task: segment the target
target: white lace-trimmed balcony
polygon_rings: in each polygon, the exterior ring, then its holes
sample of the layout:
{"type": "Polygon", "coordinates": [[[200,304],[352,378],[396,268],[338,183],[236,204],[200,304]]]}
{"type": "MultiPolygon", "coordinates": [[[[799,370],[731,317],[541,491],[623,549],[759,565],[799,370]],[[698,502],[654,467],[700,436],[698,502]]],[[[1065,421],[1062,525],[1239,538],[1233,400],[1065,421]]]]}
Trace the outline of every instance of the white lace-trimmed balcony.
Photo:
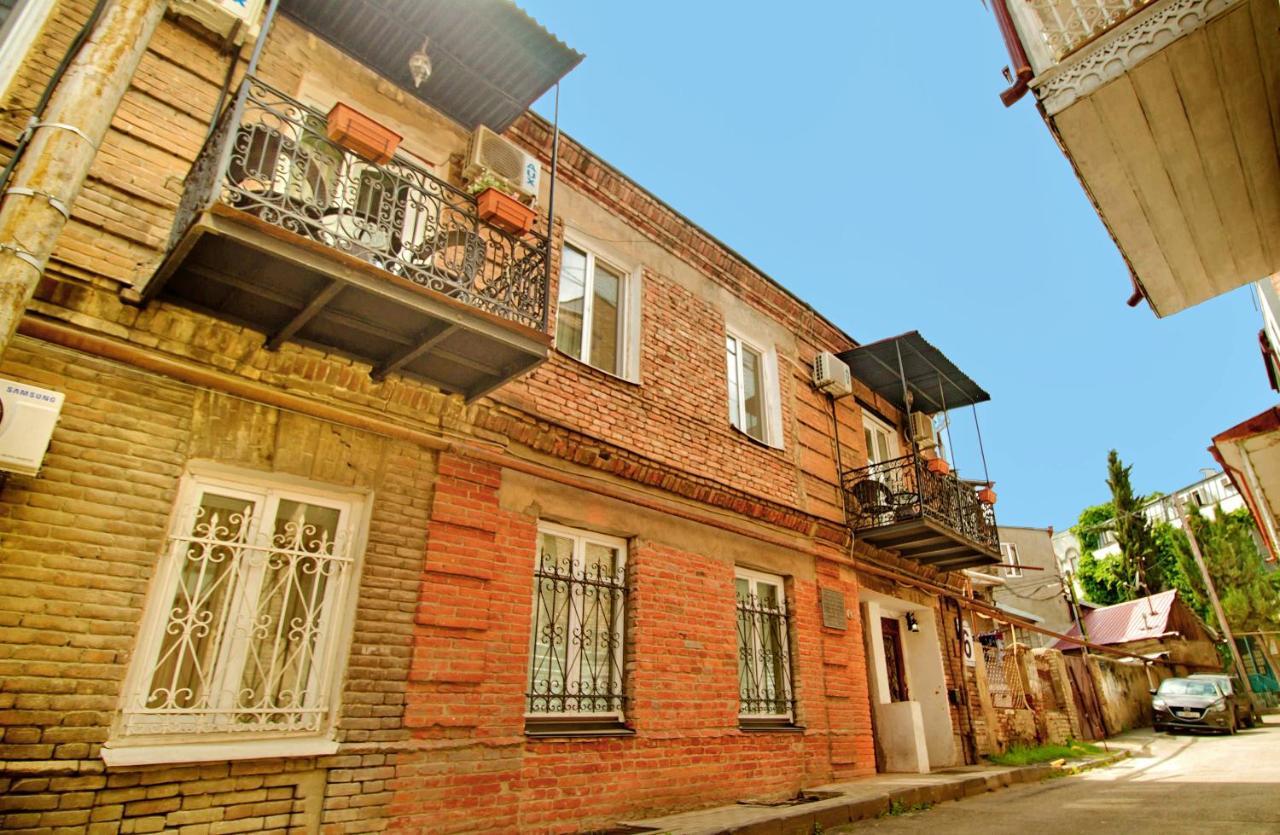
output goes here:
{"type": "Polygon", "coordinates": [[[1280,158],[1277,153],[1280,100],[1276,80],[1280,75],[1280,8],[1273,0],[993,0],[1006,6],[1034,75],[1029,84],[1087,192],[1129,266],[1140,290],[1158,316],[1165,316],[1280,271],[1280,158]]]}
{"type": "Polygon", "coordinates": [[[186,483],[140,634],[120,723],[109,747],[253,739],[321,738],[327,734],[332,720],[336,665],[341,651],[355,563],[353,527],[359,500],[228,480],[190,477],[186,483]]]}

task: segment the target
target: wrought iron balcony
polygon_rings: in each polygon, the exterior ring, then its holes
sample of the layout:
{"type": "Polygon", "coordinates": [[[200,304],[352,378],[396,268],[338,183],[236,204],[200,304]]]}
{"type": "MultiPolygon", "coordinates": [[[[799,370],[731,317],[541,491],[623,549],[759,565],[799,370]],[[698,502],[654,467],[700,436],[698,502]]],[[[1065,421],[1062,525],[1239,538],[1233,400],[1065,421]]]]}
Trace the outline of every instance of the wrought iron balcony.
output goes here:
{"type": "Polygon", "coordinates": [[[515,235],[481,220],[472,197],[401,154],[384,163],[369,162],[326,138],[326,115],[250,76],[219,121],[188,176],[173,231],[169,255],[148,291],[263,331],[272,350],[291,340],[345,353],[369,364],[376,379],[394,371],[413,375],[472,398],[527,370],[546,356],[549,246],[541,230],[515,235]]]}
{"type": "Polygon", "coordinates": [[[879,547],[896,550],[904,557],[946,571],[999,562],[999,537],[992,505],[981,501],[974,485],[951,474],[931,471],[928,461],[919,455],[909,455],[845,472],[843,478],[849,524],[857,537],[879,547]]]}

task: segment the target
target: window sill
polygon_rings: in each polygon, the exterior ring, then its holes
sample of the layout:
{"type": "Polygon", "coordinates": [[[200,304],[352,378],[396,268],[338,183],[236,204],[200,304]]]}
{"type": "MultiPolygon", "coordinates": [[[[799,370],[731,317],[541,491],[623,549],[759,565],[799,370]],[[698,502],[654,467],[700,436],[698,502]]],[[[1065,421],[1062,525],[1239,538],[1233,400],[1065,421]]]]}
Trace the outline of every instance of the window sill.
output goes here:
{"type": "Polygon", "coordinates": [[[614,718],[603,719],[579,718],[553,718],[531,717],[526,719],[525,736],[532,738],[595,737],[614,737],[635,736],[635,730],[625,725],[621,720],[614,718]]]}
{"type": "Polygon", "coordinates": [[[741,437],[751,443],[762,448],[781,452],[785,450],[782,444],[775,444],[752,436],[735,424],[731,423],[729,425],[732,430],[741,437]]]}
{"type": "Polygon", "coordinates": [[[339,742],[326,738],[308,737],[304,738],[289,738],[226,740],[203,742],[174,741],[165,743],[104,745],[99,754],[108,768],[152,765],[332,755],[339,749],[339,742]]]}
{"type": "Polygon", "coordinates": [[[642,382],[638,379],[633,379],[607,371],[562,351],[553,346],[552,349],[556,355],[567,360],[581,368],[602,376],[607,381],[613,381],[623,383],[629,386],[640,388],[642,382]]]}
{"type": "Polygon", "coordinates": [[[782,719],[775,720],[765,719],[739,719],[739,731],[755,733],[764,732],[801,733],[806,732],[806,727],[792,723],[790,720],[782,719]]]}

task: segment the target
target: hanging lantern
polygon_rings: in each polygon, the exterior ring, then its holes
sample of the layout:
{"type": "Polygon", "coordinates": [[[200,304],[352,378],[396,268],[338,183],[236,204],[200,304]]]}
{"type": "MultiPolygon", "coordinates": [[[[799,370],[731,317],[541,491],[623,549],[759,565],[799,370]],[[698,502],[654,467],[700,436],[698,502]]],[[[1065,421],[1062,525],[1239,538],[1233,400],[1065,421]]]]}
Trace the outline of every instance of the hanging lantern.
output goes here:
{"type": "Polygon", "coordinates": [[[410,73],[416,88],[430,77],[432,70],[431,60],[427,52],[429,38],[425,38],[419,50],[413,53],[409,58],[408,64],[410,73]]]}

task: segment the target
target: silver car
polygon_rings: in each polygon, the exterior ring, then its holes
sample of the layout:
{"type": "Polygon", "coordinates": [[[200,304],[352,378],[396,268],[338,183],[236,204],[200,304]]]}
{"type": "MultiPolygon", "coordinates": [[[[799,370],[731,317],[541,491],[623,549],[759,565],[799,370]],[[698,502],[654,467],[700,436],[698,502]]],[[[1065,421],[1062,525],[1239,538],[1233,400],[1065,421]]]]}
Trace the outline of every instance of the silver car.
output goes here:
{"type": "Polygon", "coordinates": [[[1234,697],[1227,696],[1213,680],[1183,678],[1171,678],[1162,681],[1158,689],[1152,691],[1153,724],[1156,731],[1199,730],[1211,730],[1230,735],[1236,732],[1234,697]]]}
{"type": "Polygon", "coordinates": [[[1261,717],[1248,694],[1236,686],[1239,681],[1238,677],[1222,673],[1215,674],[1207,673],[1197,673],[1187,677],[1194,680],[1212,680],[1226,695],[1235,698],[1236,718],[1236,729],[1247,728],[1251,729],[1261,722],[1261,717]]]}

